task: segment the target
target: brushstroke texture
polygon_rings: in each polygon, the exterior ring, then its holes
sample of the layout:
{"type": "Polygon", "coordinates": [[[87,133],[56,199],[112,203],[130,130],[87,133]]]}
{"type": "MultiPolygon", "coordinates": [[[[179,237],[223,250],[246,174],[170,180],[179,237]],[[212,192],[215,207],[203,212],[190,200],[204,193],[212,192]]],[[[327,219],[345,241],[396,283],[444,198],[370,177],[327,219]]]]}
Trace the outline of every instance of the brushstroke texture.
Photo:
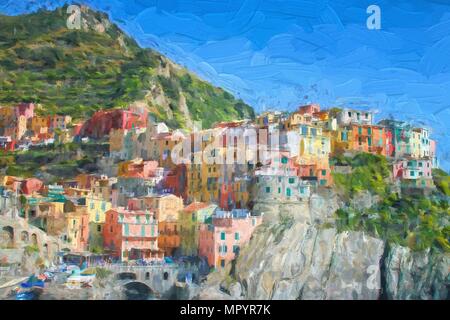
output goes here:
{"type": "MultiPolygon", "coordinates": [[[[447,1],[417,0],[382,1],[340,0],[297,1],[257,0],[232,1],[228,0],[203,1],[187,0],[85,0],[80,2],[109,13],[111,18],[143,46],[153,48],[212,82],[229,90],[260,111],[269,108],[291,110],[302,103],[315,101],[325,106],[342,105],[379,109],[378,120],[391,114],[400,119],[415,121],[434,128],[433,135],[438,141],[438,154],[443,168],[450,170],[450,147],[448,129],[450,117],[450,5],[447,1]],[[366,25],[366,7],[375,3],[381,7],[382,30],[367,30],[366,25]]],[[[0,13],[18,14],[44,8],[54,8],[70,1],[50,1],[40,0],[28,1],[0,0],[0,13]]]]}

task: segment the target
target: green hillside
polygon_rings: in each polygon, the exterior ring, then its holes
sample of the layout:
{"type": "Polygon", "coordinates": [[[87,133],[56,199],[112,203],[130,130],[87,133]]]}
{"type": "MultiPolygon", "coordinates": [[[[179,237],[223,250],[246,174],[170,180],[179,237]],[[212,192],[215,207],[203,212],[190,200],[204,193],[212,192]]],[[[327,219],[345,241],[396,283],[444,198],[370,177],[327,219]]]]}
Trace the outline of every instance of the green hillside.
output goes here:
{"type": "Polygon", "coordinates": [[[53,11],[39,11],[32,14],[17,16],[0,16],[0,105],[11,105],[23,101],[42,103],[44,113],[68,114],[75,118],[83,118],[102,108],[125,107],[132,103],[144,103],[157,119],[166,121],[172,127],[189,125],[190,120],[202,120],[204,128],[217,121],[245,118],[252,118],[254,114],[253,109],[227,92],[200,79],[153,50],[140,48],[135,41],[125,34],[115,25],[110,22],[105,14],[82,7],[82,26],[80,30],[71,30],[65,25],[68,15],[65,7],[53,11]]]}

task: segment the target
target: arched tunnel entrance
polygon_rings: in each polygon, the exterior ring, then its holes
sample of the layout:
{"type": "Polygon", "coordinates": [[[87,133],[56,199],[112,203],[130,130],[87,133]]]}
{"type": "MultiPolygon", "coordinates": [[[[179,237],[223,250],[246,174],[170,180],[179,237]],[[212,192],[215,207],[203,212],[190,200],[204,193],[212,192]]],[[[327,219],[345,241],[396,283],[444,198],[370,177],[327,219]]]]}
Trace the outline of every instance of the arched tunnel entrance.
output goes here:
{"type": "Polygon", "coordinates": [[[154,295],[154,291],[147,285],[144,283],[138,281],[134,281],[128,283],[123,286],[124,290],[124,293],[127,300],[147,300],[151,299],[154,295]]]}

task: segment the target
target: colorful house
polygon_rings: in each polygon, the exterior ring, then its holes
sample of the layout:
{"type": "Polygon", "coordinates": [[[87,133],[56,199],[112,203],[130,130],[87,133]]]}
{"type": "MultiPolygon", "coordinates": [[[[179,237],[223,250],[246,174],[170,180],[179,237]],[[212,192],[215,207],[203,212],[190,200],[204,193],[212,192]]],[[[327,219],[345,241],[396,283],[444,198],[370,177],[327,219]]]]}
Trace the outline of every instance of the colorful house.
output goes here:
{"type": "Polygon", "coordinates": [[[47,133],[49,130],[49,121],[48,117],[40,116],[34,116],[31,120],[31,126],[30,128],[34,135],[38,135],[40,134],[47,133]]]}
{"type": "Polygon", "coordinates": [[[216,210],[212,218],[212,224],[202,224],[199,233],[199,255],[206,257],[209,265],[216,268],[224,268],[230,262],[235,259],[241,249],[249,240],[254,230],[262,221],[262,216],[252,216],[248,210],[242,209],[234,209],[231,211],[224,211],[216,210]]]}
{"type": "Polygon", "coordinates": [[[69,124],[71,123],[72,119],[70,116],[66,115],[53,115],[48,117],[48,123],[50,131],[50,132],[54,132],[56,130],[65,130],[67,129],[69,124]]]}
{"type": "Polygon", "coordinates": [[[73,251],[80,252],[88,250],[89,230],[89,219],[87,211],[85,206],[75,206],[75,211],[66,214],[66,239],[70,246],[73,251]]]}
{"type": "Polygon", "coordinates": [[[121,207],[108,210],[106,214],[106,219],[103,231],[103,240],[105,252],[107,252],[123,261],[142,259],[147,260],[157,260],[161,259],[165,256],[162,251],[158,249],[158,224],[152,212],[148,211],[141,211],[127,210],[121,207]]]}
{"type": "Polygon", "coordinates": [[[44,183],[40,180],[36,178],[26,178],[22,183],[21,188],[21,192],[26,195],[30,195],[37,192],[41,191],[44,185],[44,183]]]}
{"type": "Polygon", "coordinates": [[[371,125],[373,122],[373,112],[369,111],[365,111],[346,108],[344,108],[338,112],[336,117],[338,126],[347,126],[351,124],[367,125],[371,125]]]}
{"type": "Polygon", "coordinates": [[[434,186],[432,174],[433,162],[429,159],[415,159],[409,156],[409,158],[395,162],[393,165],[393,174],[394,178],[401,180],[402,187],[425,188],[431,188],[434,186]]]}
{"type": "Polygon", "coordinates": [[[181,240],[179,230],[180,230],[180,226],[178,221],[172,220],[174,221],[162,221],[158,223],[158,228],[159,232],[158,237],[158,247],[163,251],[165,256],[173,256],[176,249],[180,247],[181,240]]]}
{"type": "Polygon", "coordinates": [[[386,156],[391,153],[391,142],[390,133],[385,127],[376,125],[370,125],[352,124],[351,127],[350,150],[375,154],[386,156]]]}
{"type": "Polygon", "coordinates": [[[217,207],[216,205],[212,205],[202,202],[194,202],[187,206],[186,206],[179,216],[180,234],[181,241],[180,248],[183,255],[191,256],[198,255],[199,241],[199,230],[201,224],[210,223],[212,222],[212,216],[217,207]]]}
{"type": "Polygon", "coordinates": [[[180,212],[184,209],[183,202],[182,198],[176,196],[172,194],[162,194],[160,195],[152,195],[144,197],[144,200],[146,209],[151,211],[155,213],[155,219],[160,222],[163,221],[177,221],[180,212]]]}
{"type": "Polygon", "coordinates": [[[385,127],[389,131],[391,135],[392,146],[393,152],[389,152],[397,159],[409,156],[411,156],[413,151],[411,142],[412,136],[412,129],[411,125],[407,123],[402,121],[398,121],[390,119],[380,120],[379,124],[385,127]]]}

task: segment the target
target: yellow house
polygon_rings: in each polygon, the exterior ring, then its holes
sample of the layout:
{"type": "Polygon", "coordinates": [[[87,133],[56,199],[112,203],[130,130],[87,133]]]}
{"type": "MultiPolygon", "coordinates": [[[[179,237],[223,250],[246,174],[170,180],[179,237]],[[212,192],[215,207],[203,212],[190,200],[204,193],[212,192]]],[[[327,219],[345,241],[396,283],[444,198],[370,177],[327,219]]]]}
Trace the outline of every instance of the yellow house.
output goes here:
{"type": "Polygon", "coordinates": [[[353,137],[351,129],[348,127],[343,127],[339,126],[333,131],[328,131],[324,132],[324,135],[328,136],[330,138],[331,148],[331,153],[336,154],[341,154],[347,150],[349,150],[350,146],[351,145],[353,141],[352,137],[353,137]]]}
{"type": "Polygon", "coordinates": [[[245,208],[247,205],[249,201],[249,193],[248,189],[250,178],[248,177],[238,177],[240,178],[235,178],[233,182],[233,192],[235,197],[235,201],[237,208],[245,208]]]}
{"type": "Polygon", "coordinates": [[[175,130],[174,132],[170,133],[161,133],[154,137],[153,139],[156,143],[158,151],[156,153],[159,157],[158,162],[160,167],[162,167],[170,169],[174,169],[176,165],[172,161],[171,157],[171,153],[174,147],[183,140],[185,139],[185,135],[179,130],[175,130]]]}
{"type": "Polygon", "coordinates": [[[86,199],[87,213],[88,211],[89,218],[89,222],[104,223],[105,221],[105,215],[106,211],[110,210],[112,206],[111,202],[107,201],[100,197],[96,196],[95,196],[91,193],[86,199]]]}
{"type": "Polygon", "coordinates": [[[69,243],[73,251],[83,251],[87,250],[88,246],[89,230],[88,215],[86,211],[86,206],[75,206],[75,211],[66,214],[66,239],[69,243]]]}
{"type": "Polygon", "coordinates": [[[48,119],[47,117],[35,116],[31,119],[31,129],[35,135],[47,133],[49,128],[48,127],[49,124],[48,119]]]}
{"type": "Polygon", "coordinates": [[[124,137],[128,130],[124,129],[112,129],[110,133],[109,138],[110,151],[111,153],[116,152],[120,152],[122,149],[123,145],[124,137]]]}
{"type": "Polygon", "coordinates": [[[288,130],[295,128],[302,124],[310,124],[312,120],[312,116],[309,114],[302,114],[298,111],[291,113],[287,119],[284,123],[285,128],[288,130]]]}
{"type": "Polygon", "coordinates": [[[105,213],[112,208],[112,204],[105,195],[99,184],[98,185],[99,181],[96,182],[97,185],[92,188],[93,190],[86,199],[86,207],[89,224],[89,234],[88,245],[90,251],[100,250],[103,246],[103,228],[105,221],[105,213]]]}
{"type": "Polygon", "coordinates": [[[154,212],[158,222],[165,221],[174,221],[178,220],[179,212],[184,209],[183,203],[183,199],[172,194],[166,194],[162,195],[157,195],[147,196],[144,198],[144,202],[147,209],[154,212]]]}
{"type": "Polygon", "coordinates": [[[282,115],[281,112],[276,111],[274,112],[270,111],[266,111],[256,117],[256,124],[260,126],[266,126],[269,124],[271,124],[277,122],[281,119],[282,115]]]}
{"type": "MultiPolygon", "coordinates": [[[[230,181],[233,170],[231,170],[232,165],[223,164],[226,160],[226,148],[214,148],[209,151],[218,156],[222,156],[223,162],[215,163],[207,163],[203,160],[201,164],[192,164],[187,166],[188,171],[187,174],[188,198],[193,201],[212,202],[217,202],[219,199],[219,191],[222,185],[226,181],[230,181]],[[229,170],[225,170],[227,166],[231,169],[229,170]]],[[[198,152],[199,156],[203,154],[203,152],[198,152]]]]}
{"type": "Polygon", "coordinates": [[[180,245],[183,255],[198,255],[199,237],[199,233],[200,225],[206,223],[211,223],[211,218],[213,214],[217,207],[216,205],[210,205],[206,203],[202,202],[194,202],[184,208],[179,217],[180,233],[181,242],[180,245]]]}
{"type": "Polygon", "coordinates": [[[299,158],[300,160],[306,163],[317,163],[328,162],[329,153],[331,152],[331,148],[330,137],[322,134],[322,128],[318,128],[313,126],[305,125],[301,125],[298,130],[300,130],[300,135],[299,158]]]}

